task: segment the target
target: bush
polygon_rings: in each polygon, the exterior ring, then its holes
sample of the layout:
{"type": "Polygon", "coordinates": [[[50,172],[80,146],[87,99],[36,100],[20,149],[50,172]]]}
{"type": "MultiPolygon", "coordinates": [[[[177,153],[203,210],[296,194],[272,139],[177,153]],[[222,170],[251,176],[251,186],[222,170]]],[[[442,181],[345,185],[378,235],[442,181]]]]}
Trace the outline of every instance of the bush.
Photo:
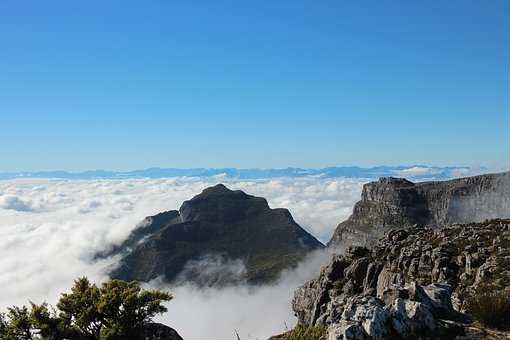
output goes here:
{"type": "Polygon", "coordinates": [[[287,333],[283,336],[282,340],[320,340],[324,339],[326,332],[324,326],[309,326],[297,325],[294,329],[287,333]]]}
{"type": "Polygon", "coordinates": [[[474,295],[467,300],[467,310],[473,317],[476,320],[488,327],[505,330],[510,329],[510,294],[506,291],[492,291],[487,288],[483,288],[476,291],[474,295]]]}
{"type": "Polygon", "coordinates": [[[11,307],[6,314],[0,314],[0,340],[30,340],[34,339],[55,340],[67,339],[80,340],[136,340],[140,339],[146,325],[150,323],[155,315],[166,312],[166,308],[161,304],[165,301],[169,301],[172,297],[169,293],[155,290],[143,290],[138,283],[113,280],[106,282],[100,287],[90,283],[85,277],[76,280],[70,292],[62,295],[55,309],[46,304],[38,305],[31,303],[31,307],[11,307]]]}

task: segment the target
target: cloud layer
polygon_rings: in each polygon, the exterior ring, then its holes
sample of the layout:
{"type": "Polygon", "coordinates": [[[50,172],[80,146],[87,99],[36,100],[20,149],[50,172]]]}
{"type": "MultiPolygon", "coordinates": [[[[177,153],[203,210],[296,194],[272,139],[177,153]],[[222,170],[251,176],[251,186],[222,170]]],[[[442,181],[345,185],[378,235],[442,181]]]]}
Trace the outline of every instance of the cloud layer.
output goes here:
{"type": "MultiPolygon", "coordinates": [[[[222,182],[233,189],[240,189],[254,195],[266,197],[272,208],[285,207],[289,209],[298,223],[324,242],[328,240],[337,224],[350,214],[354,202],[358,201],[363,179],[282,178],[275,180],[229,180],[221,177],[195,178],[105,180],[70,180],[24,179],[0,181],[0,301],[0,309],[13,304],[25,304],[28,300],[54,303],[60,293],[66,291],[76,277],[84,275],[97,282],[105,279],[108,268],[116,263],[115,258],[92,262],[94,254],[121,242],[144,217],[163,211],[179,208],[183,201],[197,194],[207,187],[222,182]]],[[[165,318],[189,340],[202,340],[206,334],[214,335],[211,339],[233,339],[234,327],[246,339],[254,339],[277,333],[293,322],[289,303],[294,287],[311,277],[318,265],[304,267],[290,273],[276,285],[258,289],[243,287],[233,287],[220,291],[196,291],[192,286],[172,289],[176,298],[169,305],[169,313],[165,318]]],[[[315,256],[309,263],[317,263],[320,256],[315,256]]]]}

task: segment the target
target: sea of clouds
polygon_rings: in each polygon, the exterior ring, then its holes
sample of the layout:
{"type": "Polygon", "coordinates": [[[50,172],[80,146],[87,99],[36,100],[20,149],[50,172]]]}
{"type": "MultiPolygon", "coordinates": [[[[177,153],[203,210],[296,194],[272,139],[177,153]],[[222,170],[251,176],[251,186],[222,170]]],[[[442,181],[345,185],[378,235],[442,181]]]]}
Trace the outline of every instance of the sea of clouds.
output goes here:
{"type": "MultiPolygon", "coordinates": [[[[25,304],[30,300],[39,303],[44,301],[55,303],[60,293],[68,290],[75,278],[84,275],[98,283],[106,279],[108,270],[118,262],[117,257],[94,261],[94,255],[122,242],[143,218],[167,210],[178,209],[184,200],[189,199],[207,187],[221,182],[233,189],[240,189],[250,194],[265,197],[272,208],[284,207],[289,209],[297,222],[324,243],[328,240],[337,224],[351,213],[353,205],[359,198],[364,179],[337,178],[331,179],[312,177],[251,180],[234,180],[219,176],[205,178],[189,178],[104,180],[21,179],[0,181],[0,296],[0,309],[4,310],[7,306],[25,304]]],[[[290,305],[293,289],[317,274],[320,266],[327,258],[326,254],[316,253],[295,270],[288,272],[274,285],[256,288],[241,285],[224,289],[200,289],[190,286],[169,287],[175,297],[168,305],[169,311],[163,318],[165,322],[178,330],[186,340],[221,339],[236,339],[234,331],[238,332],[242,339],[263,339],[293,326],[295,322],[290,305]]],[[[150,285],[162,287],[156,280],[150,285]]]]}

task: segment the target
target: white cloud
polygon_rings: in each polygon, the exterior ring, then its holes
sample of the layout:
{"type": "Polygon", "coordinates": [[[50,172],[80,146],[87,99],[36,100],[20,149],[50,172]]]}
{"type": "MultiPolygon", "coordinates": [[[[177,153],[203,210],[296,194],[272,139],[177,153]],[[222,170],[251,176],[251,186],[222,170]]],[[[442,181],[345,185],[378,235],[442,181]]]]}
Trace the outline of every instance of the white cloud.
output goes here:
{"type": "Polygon", "coordinates": [[[180,285],[184,285],[188,282],[190,278],[193,278],[195,285],[205,287],[227,285],[237,281],[239,284],[244,283],[243,277],[246,273],[246,268],[244,262],[238,259],[236,260],[229,259],[224,255],[216,253],[203,255],[198,259],[188,261],[179,275],[176,281],[180,283],[180,285]]]}
{"type": "Polygon", "coordinates": [[[303,283],[318,275],[321,266],[328,261],[330,255],[324,251],[317,251],[309,256],[297,269],[283,273],[281,279],[273,285],[256,287],[250,286],[238,286],[221,289],[210,288],[206,289],[198,289],[192,286],[169,287],[161,284],[157,281],[151,282],[151,286],[170,290],[176,298],[167,304],[168,312],[158,320],[175,327],[186,340],[201,340],[205,339],[220,340],[236,339],[234,332],[238,332],[242,340],[263,340],[292,328],[296,324],[291,305],[294,290],[303,283]]]}
{"type": "Polygon", "coordinates": [[[7,209],[7,210],[24,211],[30,211],[33,209],[30,203],[31,202],[26,202],[16,196],[10,195],[6,195],[8,196],[1,196],[0,199],[0,208],[7,209]]]}
{"type": "Polygon", "coordinates": [[[413,167],[398,171],[399,175],[404,176],[411,177],[415,176],[432,175],[436,173],[437,169],[432,168],[428,167],[422,167],[417,166],[413,167]]]}
{"type": "MultiPolygon", "coordinates": [[[[201,192],[206,187],[222,182],[233,189],[240,189],[253,195],[266,197],[272,208],[287,207],[298,223],[324,242],[328,240],[337,224],[349,215],[353,205],[359,198],[363,181],[358,179],[286,178],[267,180],[233,180],[215,177],[198,179],[188,178],[110,180],[70,180],[24,179],[0,181],[0,294],[0,311],[13,304],[26,304],[28,300],[54,303],[60,294],[68,289],[75,278],[84,275],[97,282],[105,279],[107,270],[117,259],[92,262],[93,254],[122,242],[143,218],[165,210],[178,209],[182,202],[201,192]]],[[[300,271],[294,272],[276,286],[253,289],[242,287],[232,288],[222,291],[203,291],[199,293],[183,286],[174,290],[175,300],[169,303],[168,323],[185,335],[187,340],[202,340],[206,331],[215,336],[208,339],[227,339],[236,327],[245,340],[277,333],[284,329],[284,323],[291,324],[294,319],[289,305],[294,287],[310,277],[300,271]]]]}

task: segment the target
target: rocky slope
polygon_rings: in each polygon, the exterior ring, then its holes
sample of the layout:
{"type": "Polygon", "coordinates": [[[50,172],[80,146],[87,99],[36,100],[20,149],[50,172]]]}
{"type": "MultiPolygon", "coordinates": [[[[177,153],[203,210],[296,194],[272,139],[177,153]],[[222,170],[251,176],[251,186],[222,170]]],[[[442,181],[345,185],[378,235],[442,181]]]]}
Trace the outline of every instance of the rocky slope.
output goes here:
{"type": "Polygon", "coordinates": [[[466,301],[478,291],[503,292],[510,294],[510,220],[497,219],[480,223],[457,224],[435,229],[417,227],[393,230],[375,244],[372,249],[358,246],[349,248],[344,255],[335,255],[329,264],[322,269],[320,276],[297,289],[292,306],[301,325],[325,325],[327,329],[327,339],[455,339],[504,339],[507,333],[487,330],[473,325],[471,317],[466,313],[466,301]]]}
{"type": "Polygon", "coordinates": [[[183,203],[179,211],[169,211],[147,218],[116,251],[124,254],[120,266],[111,273],[111,277],[126,280],[148,281],[161,276],[168,282],[174,282],[179,280],[192,281],[200,285],[226,285],[242,279],[254,284],[271,282],[276,279],[282,270],[293,267],[311,251],[322,248],[322,244],[298,225],[287,209],[270,209],[265,199],[248,195],[241,191],[233,191],[220,184],[206,189],[202,193],[183,203]]]}
{"type": "Polygon", "coordinates": [[[332,238],[328,244],[331,246],[356,244],[361,245],[372,242],[380,237],[387,231],[391,229],[413,225],[430,227],[454,223],[480,222],[486,219],[510,217],[510,172],[495,174],[490,174],[437,182],[430,182],[414,183],[404,179],[388,177],[366,184],[363,188],[361,201],[357,202],[349,219],[339,224],[332,238]]]}

